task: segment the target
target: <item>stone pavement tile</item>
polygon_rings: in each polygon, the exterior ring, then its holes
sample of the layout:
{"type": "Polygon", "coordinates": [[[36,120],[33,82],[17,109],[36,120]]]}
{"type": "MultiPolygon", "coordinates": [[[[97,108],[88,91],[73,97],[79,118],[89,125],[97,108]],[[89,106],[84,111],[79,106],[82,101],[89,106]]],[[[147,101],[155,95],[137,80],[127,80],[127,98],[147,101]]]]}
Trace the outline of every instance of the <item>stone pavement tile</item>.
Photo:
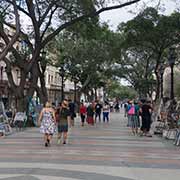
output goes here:
{"type": "MultiPolygon", "coordinates": [[[[3,178],[3,180],[39,180],[39,179],[32,176],[12,176],[14,177],[3,178]]],[[[1,178],[0,177],[0,179],[1,179],[1,178]]]]}
{"type": "Polygon", "coordinates": [[[111,116],[111,122],[108,124],[98,123],[93,127],[86,126],[81,128],[79,120],[77,120],[75,126],[70,131],[67,145],[56,145],[56,134],[53,140],[51,147],[44,147],[42,136],[36,128],[26,130],[8,137],[4,139],[0,140],[0,178],[12,173],[16,176],[17,173],[20,178],[33,178],[42,179],[47,176],[51,180],[55,180],[59,177],[63,180],[84,179],[82,180],[93,179],[103,179],[142,180],[166,180],[168,176],[167,173],[171,174],[174,179],[172,180],[180,179],[173,176],[174,173],[178,178],[179,176],[180,160],[178,148],[156,136],[150,138],[144,137],[132,136],[130,129],[126,127],[126,121],[121,114],[113,113],[111,116]]]}

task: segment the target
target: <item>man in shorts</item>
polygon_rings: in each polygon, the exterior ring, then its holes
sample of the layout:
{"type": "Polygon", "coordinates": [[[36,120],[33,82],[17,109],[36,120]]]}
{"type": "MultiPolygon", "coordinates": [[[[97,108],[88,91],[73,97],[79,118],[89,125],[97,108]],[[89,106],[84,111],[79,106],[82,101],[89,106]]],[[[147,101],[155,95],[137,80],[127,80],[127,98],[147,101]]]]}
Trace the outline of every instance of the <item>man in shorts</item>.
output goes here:
{"type": "Polygon", "coordinates": [[[68,106],[68,102],[67,100],[63,100],[62,104],[59,110],[59,117],[57,121],[58,127],[58,138],[57,143],[60,144],[61,142],[61,138],[63,134],[63,144],[66,144],[68,130],[68,126],[71,124],[70,121],[70,114],[68,106]]]}

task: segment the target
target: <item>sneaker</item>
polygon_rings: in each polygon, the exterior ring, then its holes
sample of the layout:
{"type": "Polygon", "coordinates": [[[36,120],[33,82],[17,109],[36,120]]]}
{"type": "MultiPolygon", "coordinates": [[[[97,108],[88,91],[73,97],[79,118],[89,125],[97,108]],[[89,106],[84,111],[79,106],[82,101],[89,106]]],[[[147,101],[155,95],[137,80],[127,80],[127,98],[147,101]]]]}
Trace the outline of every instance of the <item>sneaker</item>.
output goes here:
{"type": "Polygon", "coordinates": [[[146,137],[152,137],[152,135],[148,133],[147,135],[146,133],[146,137]]]}
{"type": "Polygon", "coordinates": [[[47,139],[47,145],[50,146],[50,141],[51,140],[47,139]]]}
{"type": "Polygon", "coordinates": [[[61,144],[61,140],[62,139],[58,138],[57,143],[58,145],[61,144]]]}
{"type": "Polygon", "coordinates": [[[45,146],[46,147],[48,147],[48,143],[46,141],[45,146]]]}
{"type": "Polygon", "coordinates": [[[66,141],[64,141],[63,144],[66,144],[66,141]]]}

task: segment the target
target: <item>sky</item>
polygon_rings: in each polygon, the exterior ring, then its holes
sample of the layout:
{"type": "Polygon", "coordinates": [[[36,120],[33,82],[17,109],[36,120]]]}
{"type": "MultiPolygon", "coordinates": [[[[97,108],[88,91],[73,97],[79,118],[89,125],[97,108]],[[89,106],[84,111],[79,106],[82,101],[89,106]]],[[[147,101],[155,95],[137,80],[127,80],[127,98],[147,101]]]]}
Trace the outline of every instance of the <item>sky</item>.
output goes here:
{"type": "MultiPolygon", "coordinates": [[[[107,22],[109,25],[110,29],[114,30],[115,31],[117,27],[121,22],[125,22],[131,19],[137,15],[130,13],[130,11],[133,11],[133,13],[136,13],[140,11],[141,8],[142,10],[143,4],[141,3],[135,3],[137,4],[130,5],[130,6],[119,9],[114,10],[106,11],[100,14],[100,21],[103,22],[107,22]]],[[[161,1],[161,7],[165,8],[165,10],[164,14],[171,14],[175,9],[178,6],[180,7],[180,5],[175,5],[179,3],[180,4],[180,0],[140,0],[143,2],[145,2],[146,6],[155,6],[157,5],[159,1],[161,1]],[[176,3],[174,2],[176,1],[176,3]]],[[[26,30],[29,23],[29,18],[23,16],[22,15],[21,20],[23,23],[26,30]]],[[[120,1],[126,2],[129,0],[122,0],[120,1]]],[[[111,3],[109,3],[108,6],[113,5],[115,5],[111,3]]],[[[115,2],[119,0],[114,0],[115,2]]]]}
{"type": "MultiPolygon", "coordinates": [[[[139,8],[143,7],[141,6],[143,5],[139,3],[138,5],[131,5],[127,7],[115,10],[107,11],[100,14],[100,18],[101,22],[106,22],[109,24],[110,28],[111,29],[115,31],[119,23],[120,24],[121,22],[125,22],[131,19],[137,15],[133,14],[139,12],[139,8]],[[133,13],[130,13],[130,11],[133,11],[133,13]]],[[[177,7],[176,4],[178,2],[179,1],[179,5],[180,4],[180,0],[178,0],[176,0],[176,3],[175,2],[175,0],[165,0],[161,0],[161,6],[164,11],[163,10],[163,14],[168,15],[172,13],[176,8],[177,7]]],[[[148,6],[153,6],[153,7],[157,5],[157,2],[160,0],[154,0],[154,2],[153,4],[152,2],[153,0],[143,0],[146,4],[148,6]]]]}

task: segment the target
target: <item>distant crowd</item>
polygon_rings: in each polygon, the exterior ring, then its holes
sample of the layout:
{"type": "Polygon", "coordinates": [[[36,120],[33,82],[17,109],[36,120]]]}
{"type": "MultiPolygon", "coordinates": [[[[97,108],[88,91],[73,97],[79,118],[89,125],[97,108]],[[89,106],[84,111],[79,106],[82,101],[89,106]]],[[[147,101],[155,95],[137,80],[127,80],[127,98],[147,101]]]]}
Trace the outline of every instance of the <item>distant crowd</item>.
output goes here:
{"type": "Polygon", "coordinates": [[[127,101],[124,105],[124,116],[127,117],[128,121],[127,126],[130,127],[131,127],[132,133],[133,135],[137,135],[151,137],[153,136],[150,134],[150,130],[152,121],[152,118],[153,106],[151,102],[152,101],[146,100],[145,99],[140,101],[135,101],[131,100],[127,101]]]}
{"type": "Polygon", "coordinates": [[[80,101],[82,102],[78,105],[70,100],[65,99],[56,106],[52,103],[47,102],[40,112],[36,123],[40,128],[40,132],[44,134],[45,147],[50,146],[53,135],[56,131],[58,132],[57,139],[57,144],[66,144],[68,132],[68,129],[74,125],[74,121],[78,113],[81,119],[81,126],[84,127],[86,123],[90,126],[94,126],[97,123],[109,123],[110,119],[110,113],[113,112],[119,113],[120,111],[124,113],[124,117],[127,118],[127,125],[131,130],[133,135],[147,136],[151,138],[150,129],[152,121],[151,117],[153,111],[153,107],[151,102],[147,100],[135,101],[134,100],[122,101],[117,100],[113,101],[108,101],[101,102],[97,100],[96,101],[88,102],[80,101]]]}
{"type": "Polygon", "coordinates": [[[127,126],[130,127],[133,135],[137,135],[151,137],[150,131],[151,123],[151,117],[153,109],[151,102],[146,100],[137,101],[129,100],[126,102],[121,102],[117,100],[114,102],[106,101],[102,103],[101,101],[85,102],[81,101],[79,107],[77,108],[75,103],[70,100],[64,99],[58,106],[53,108],[51,104],[47,101],[46,105],[42,110],[39,116],[38,124],[40,125],[40,132],[44,133],[45,146],[49,146],[53,135],[57,129],[58,133],[57,140],[57,144],[66,144],[68,132],[68,128],[74,126],[74,122],[77,112],[80,116],[81,120],[81,126],[83,127],[86,123],[91,126],[98,122],[109,123],[110,119],[109,112],[119,112],[124,109],[124,117],[127,117],[127,126]]]}

